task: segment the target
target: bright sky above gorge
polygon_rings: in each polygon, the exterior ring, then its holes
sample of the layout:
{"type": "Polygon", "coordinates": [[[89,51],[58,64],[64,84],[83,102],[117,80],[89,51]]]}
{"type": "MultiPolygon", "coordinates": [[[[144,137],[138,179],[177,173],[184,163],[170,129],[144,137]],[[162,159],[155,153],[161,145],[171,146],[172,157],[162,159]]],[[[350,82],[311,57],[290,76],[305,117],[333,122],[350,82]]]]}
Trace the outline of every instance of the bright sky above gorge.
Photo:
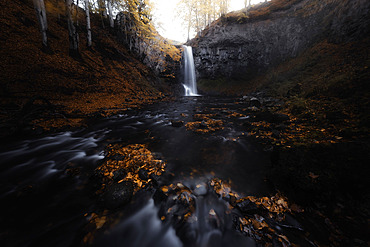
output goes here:
{"type": "MultiPolygon", "coordinates": [[[[166,38],[181,42],[185,42],[187,38],[187,34],[186,27],[182,26],[182,22],[181,18],[178,13],[177,6],[180,0],[151,0],[154,6],[153,12],[152,12],[157,29],[162,36],[166,38]]],[[[244,0],[231,0],[230,5],[229,11],[233,11],[238,10],[244,8],[244,0]]],[[[263,0],[252,0],[251,3],[252,5],[265,1],[263,0]]],[[[196,33],[192,33],[193,37],[196,33]]]]}

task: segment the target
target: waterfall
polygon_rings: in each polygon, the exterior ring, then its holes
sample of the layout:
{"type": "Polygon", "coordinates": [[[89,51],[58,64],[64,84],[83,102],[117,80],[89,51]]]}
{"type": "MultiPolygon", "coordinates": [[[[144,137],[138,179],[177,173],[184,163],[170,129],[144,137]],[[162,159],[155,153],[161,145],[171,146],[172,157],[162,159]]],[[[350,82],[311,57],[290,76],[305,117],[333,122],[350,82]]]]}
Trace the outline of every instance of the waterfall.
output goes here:
{"type": "Polygon", "coordinates": [[[197,88],[195,72],[194,60],[193,58],[192,47],[183,45],[184,51],[184,59],[185,63],[184,70],[184,84],[183,84],[185,91],[185,96],[199,96],[197,93],[197,88]]]}

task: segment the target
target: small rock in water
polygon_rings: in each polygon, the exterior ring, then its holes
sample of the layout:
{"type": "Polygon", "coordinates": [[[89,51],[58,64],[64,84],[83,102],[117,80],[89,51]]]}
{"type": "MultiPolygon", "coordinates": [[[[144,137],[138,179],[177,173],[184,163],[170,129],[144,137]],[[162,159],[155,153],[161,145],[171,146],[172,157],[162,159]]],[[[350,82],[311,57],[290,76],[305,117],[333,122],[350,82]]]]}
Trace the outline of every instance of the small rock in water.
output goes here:
{"type": "Polygon", "coordinates": [[[150,179],[153,179],[151,180],[154,187],[157,187],[159,185],[160,177],[161,176],[155,175],[154,173],[150,175],[150,179]]]}
{"type": "Polygon", "coordinates": [[[161,189],[157,189],[154,194],[153,197],[153,198],[156,204],[157,203],[161,203],[166,201],[168,197],[168,195],[161,189]]]}
{"type": "Polygon", "coordinates": [[[261,106],[261,102],[256,98],[254,97],[250,99],[250,106],[260,107],[261,106]]]}
{"type": "Polygon", "coordinates": [[[184,121],[177,121],[171,120],[171,125],[174,127],[180,127],[184,125],[184,121]]]}
{"type": "Polygon", "coordinates": [[[102,195],[101,199],[104,206],[110,209],[113,209],[121,207],[125,205],[130,201],[133,194],[133,187],[132,183],[128,182],[121,182],[123,183],[115,184],[107,188],[106,192],[102,195]]]}
{"type": "Polygon", "coordinates": [[[201,184],[197,184],[193,191],[194,194],[198,196],[202,196],[207,194],[207,184],[203,183],[199,183],[201,184]]]}

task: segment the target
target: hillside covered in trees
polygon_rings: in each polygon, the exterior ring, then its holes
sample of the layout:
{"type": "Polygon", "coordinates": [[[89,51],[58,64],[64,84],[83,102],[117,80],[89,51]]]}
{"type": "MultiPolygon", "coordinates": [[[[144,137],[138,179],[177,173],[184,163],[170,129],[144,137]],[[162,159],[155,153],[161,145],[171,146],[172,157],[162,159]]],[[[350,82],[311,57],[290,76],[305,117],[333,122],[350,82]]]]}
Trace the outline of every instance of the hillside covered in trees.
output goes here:
{"type": "Polygon", "coordinates": [[[115,9],[131,14],[126,16],[126,20],[114,20],[91,1],[83,2],[90,4],[89,25],[85,10],[70,3],[67,9],[65,1],[53,0],[39,1],[17,0],[15,1],[1,1],[0,6],[2,10],[0,18],[1,33],[0,38],[1,45],[0,56],[2,57],[0,69],[1,129],[2,134],[9,134],[22,129],[44,128],[49,129],[65,126],[81,126],[87,116],[109,115],[163,98],[165,94],[169,94],[174,75],[174,61],[179,61],[180,51],[159,36],[149,22],[149,13],[144,13],[143,5],[134,6],[132,1],[114,2],[115,9]],[[47,23],[40,25],[40,12],[46,19],[47,23]],[[46,14],[37,4],[45,2],[46,14]]]}

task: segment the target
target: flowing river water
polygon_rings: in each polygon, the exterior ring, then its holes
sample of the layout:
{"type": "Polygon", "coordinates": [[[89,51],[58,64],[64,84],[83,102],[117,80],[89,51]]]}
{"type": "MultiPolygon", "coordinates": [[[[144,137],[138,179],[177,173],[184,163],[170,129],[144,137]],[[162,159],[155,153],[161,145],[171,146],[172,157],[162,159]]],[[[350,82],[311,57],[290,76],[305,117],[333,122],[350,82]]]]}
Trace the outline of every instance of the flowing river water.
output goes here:
{"type": "MultiPolygon", "coordinates": [[[[212,178],[217,178],[230,184],[233,191],[245,196],[268,197],[277,193],[265,178],[270,167],[269,152],[250,138],[242,125],[251,117],[243,110],[249,107],[235,98],[195,97],[182,97],[173,102],[164,102],[152,105],[140,110],[131,110],[125,114],[98,120],[81,130],[54,134],[37,138],[1,143],[0,156],[0,197],[2,210],[0,232],[3,246],[78,246],[91,244],[97,246],[259,246],[257,234],[235,230],[235,214],[231,213],[229,202],[212,191],[209,183],[212,178]],[[101,207],[90,191],[90,177],[94,170],[104,159],[106,145],[117,143],[126,145],[133,144],[147,144],[149,150],[159,156],[166,162],[165,175],[158,182],[165,185],[174,184],[188,188],[195,207],[191,222],[179,223],[175,215],[162,222],[161,211],[165,210],[169,211],[169,198],[175,201],[175,196],[154,198],[154,190],[138,193],[119,215],[120,209],[115,210],[115,223],[105,227],[103,232],[95,232],[94,241],[87,243],[83,239],[90,231],[88,227],[92,212],[102,211],[101,207]],[[223,128],[210,133],[197,133],[187,129],[184,125],[177,127],[173,126],[176,121],[193,122],[196,114],[206,114],[223,122],[223,128]]],[[[273,229],[269,236],[288,236],[303,246],[311,246],[311,241],[307,239],[301,222],[288,213],[283,224],[270,219],[259,220],[260,224],[266,221],[273,229]]],[[[289,242],[284,239],[270,241],[275,246],[287,246],[289,242]]]]}

